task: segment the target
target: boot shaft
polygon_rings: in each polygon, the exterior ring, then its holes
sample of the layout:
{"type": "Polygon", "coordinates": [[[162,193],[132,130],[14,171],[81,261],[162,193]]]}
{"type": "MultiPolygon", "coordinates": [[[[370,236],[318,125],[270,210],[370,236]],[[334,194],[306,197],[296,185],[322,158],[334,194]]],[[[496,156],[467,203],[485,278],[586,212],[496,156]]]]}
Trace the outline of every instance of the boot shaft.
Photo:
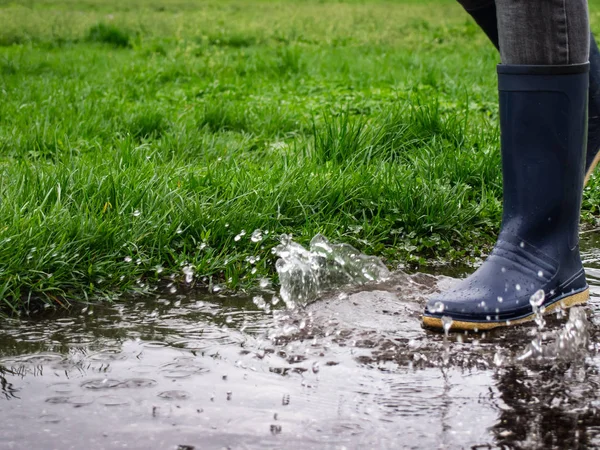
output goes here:
{"type": "Polygon", "coordinates": [[[563,66],[522,66],[498,65],[498,72],[504,198],[502,226],[502,232],[518,237],[545,252],[561,259],[556,253],[568,252],[576,248],[578,243],[578,230],[585,165],[585,149],[587,125],[588,72],[589,64],[563,66]]]}

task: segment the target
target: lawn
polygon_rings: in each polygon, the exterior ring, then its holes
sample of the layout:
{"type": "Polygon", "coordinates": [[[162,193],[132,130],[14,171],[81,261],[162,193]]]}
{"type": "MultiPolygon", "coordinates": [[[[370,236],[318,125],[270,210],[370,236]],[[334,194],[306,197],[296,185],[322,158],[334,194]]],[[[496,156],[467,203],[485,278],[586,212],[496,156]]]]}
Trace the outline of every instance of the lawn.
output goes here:
{"type": "MultiPolygon", "coordinates": [[[[194,285],[222,284],[233,290],[251,288],[261,278],[274,276],[273,248],[283,232],[306,244],[317,232],[380,257],[392,268],[406,262],[419,264],[476,257],[493,243],[501,215],[501,183],[495,66],[499,55],[472,21],[453,0],[354,1],[298,0],[66,0],[0,1],[0,304],[16,313],[41,302],[58,305],[85,299],[114,299],[124,292],[145,291],[170,282],[173,290],[187,278],[194,285]]],[[[594,225],[600,205],[600,176],[596,176],[585,191],[583,219],[594,225]]],[[[591,2],[592,25],[600,27],[600,2],[591,2]]]]}

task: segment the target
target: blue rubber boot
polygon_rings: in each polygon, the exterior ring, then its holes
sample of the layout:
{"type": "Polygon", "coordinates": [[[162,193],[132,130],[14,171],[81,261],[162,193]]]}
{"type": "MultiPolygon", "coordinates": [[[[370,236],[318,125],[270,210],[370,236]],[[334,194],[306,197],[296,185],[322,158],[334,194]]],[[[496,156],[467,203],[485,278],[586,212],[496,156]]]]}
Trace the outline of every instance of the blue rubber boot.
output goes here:
{"type": "MultiPolygon", "coordinates": [[[[589,101],[588,136],[587,145],[584,186],[588,182],[591,175],[600,161],[600,53],[593,34],[590,35],[590,50],[589,101]]],[[[495,47],[499,49],[499,41],[497,23],[495,2],[492,2],[479,8],[467,11],[488,37],[495,47]]]]}
{"type": "Polygon", "coordinates": [[[453,320],[452,329],[469,330],[485,330],[519,323],[533,319],[534,308],[530,302],[531,296],[545,312],[586,302],[589,292],[579,253],[578,230],[584,174],[589,67],[587,63],[578,65],[552,66],[498,65],[498,76],[504,200],[502,224],[498,240],[491,254],[478,270],[449,291],[429,298],[423,318],[423,324],[428,327],[443,328],[442,317],[447,316],[453,320]]]}

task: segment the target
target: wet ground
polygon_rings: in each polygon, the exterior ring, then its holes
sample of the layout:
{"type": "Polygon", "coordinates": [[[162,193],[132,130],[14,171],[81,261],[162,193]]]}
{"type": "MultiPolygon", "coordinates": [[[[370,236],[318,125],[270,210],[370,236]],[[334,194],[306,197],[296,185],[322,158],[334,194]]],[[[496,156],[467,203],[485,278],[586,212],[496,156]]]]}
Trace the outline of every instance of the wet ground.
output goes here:
{"type": "Polygon", "coordinates": [[[114,305],[94,305],[70,314],[53,312],[34,320],[4,321],[0,334],[0,449],[53,449],[332,448],[476,448],[599,448],[600,440],[600,249],[600,238],[586,236],[584,258],[593,296],[582,317],[549,318],[541,335],[534,324],[480,335],[451,335],[446,342],[443,335],[421,329],[419,317],[427,294],[453,280],[443,276],[395,273],[390,281],[367,288],[333,292],[305,308],[290,312],[270,303],[274,293],[263,292],[261,298],[194,295],[139,297],[114,305]],[[544,358],[521,357],[541,342],[544,358]]]}

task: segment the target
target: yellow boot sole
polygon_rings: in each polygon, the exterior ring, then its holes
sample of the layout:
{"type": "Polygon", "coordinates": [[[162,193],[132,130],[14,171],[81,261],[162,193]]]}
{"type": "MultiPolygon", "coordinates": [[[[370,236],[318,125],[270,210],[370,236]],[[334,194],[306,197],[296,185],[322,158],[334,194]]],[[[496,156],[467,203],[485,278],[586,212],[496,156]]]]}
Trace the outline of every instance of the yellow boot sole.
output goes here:
{"type": "MultiPolygon", "coordinates": [[[[532,314],[515,320],[503,321],[471,322],[467,321],[454,320],[451,325],[450,331],[485,331],[501,327],[506,327],[520,324],[534,320],[536,315],[532,314]]],[[[574,306],[586,303],[589,298],[589,288],[583,291],[563,298],[554,302],[545,309],[544,314],[548,314],[553,312],[560,308],[567,309],[574,306]]],[[[443,329],[443,324],[441,319],[436,317],[423,316],[422,321],[425,328],[443,329]]]]}

